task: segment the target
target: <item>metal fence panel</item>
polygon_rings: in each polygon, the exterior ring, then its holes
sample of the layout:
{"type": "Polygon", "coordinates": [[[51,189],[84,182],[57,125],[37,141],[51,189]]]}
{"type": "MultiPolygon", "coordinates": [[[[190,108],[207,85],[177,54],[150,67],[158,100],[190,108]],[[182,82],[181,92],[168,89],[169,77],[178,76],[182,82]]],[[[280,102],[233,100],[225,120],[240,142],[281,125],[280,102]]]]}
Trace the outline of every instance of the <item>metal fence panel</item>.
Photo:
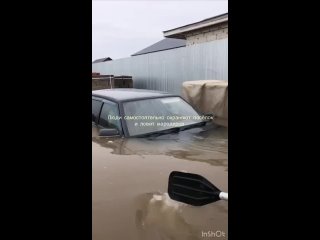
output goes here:
{"type": "Polygon", "coordinates": [[[133,79],[133,87],[139,88],[165,91],[176,94],[181,94],[182,83],[185,81],[198,80],[228,80],[228,38],[210,42],[169,50],[141,55],[99,63],[92,64],[92,72],[97,72],[108,75],[130,75],[133,79]]]}

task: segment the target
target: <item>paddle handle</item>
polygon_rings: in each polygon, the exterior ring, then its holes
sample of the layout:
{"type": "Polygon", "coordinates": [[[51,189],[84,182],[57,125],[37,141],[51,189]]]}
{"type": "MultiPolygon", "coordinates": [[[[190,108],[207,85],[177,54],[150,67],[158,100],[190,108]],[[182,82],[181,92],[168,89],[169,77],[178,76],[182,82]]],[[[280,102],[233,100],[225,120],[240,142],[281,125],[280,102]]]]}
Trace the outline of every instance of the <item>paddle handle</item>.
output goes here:
{"type": "Polygon", "coordinates": [[[221,200],[225,200],[228,201],[228,193],[222,192],[220,192],[219,197],[221,200]]]}

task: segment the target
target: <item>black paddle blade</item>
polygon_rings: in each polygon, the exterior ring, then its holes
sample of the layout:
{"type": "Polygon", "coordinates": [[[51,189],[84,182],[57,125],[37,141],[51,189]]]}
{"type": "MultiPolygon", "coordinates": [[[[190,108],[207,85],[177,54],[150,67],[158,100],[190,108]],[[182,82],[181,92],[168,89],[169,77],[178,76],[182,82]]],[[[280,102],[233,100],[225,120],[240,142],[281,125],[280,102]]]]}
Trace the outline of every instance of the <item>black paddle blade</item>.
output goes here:
{"type": "Polygon", "coordinates": [[[188,204],[195,206],[202,206],[220,200],[219,195],[221,191],[205,178],[199,175],[190,173],[185,173],[176,171],[172,171],[169,177],[168,189],[168,193],[171,199],[188,204]]]}

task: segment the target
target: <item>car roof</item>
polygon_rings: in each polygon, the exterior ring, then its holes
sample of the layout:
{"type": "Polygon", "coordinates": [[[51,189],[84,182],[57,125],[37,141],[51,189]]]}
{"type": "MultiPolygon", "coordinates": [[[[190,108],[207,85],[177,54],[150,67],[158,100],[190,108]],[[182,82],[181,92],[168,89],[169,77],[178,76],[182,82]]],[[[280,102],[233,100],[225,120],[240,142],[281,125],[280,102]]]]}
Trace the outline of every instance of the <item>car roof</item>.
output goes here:
{"type": "Polygon", "coordinates": [[[108,89],[98,90],[92,91],[92,96],[100,97],[102,98],[111,99],[115,101],[125,101],[138,99],[153,98],[161,97],[178,96],[165,92],[157,91],[141,89],[127,88],[117,88],[113,89],[108,89]]]}

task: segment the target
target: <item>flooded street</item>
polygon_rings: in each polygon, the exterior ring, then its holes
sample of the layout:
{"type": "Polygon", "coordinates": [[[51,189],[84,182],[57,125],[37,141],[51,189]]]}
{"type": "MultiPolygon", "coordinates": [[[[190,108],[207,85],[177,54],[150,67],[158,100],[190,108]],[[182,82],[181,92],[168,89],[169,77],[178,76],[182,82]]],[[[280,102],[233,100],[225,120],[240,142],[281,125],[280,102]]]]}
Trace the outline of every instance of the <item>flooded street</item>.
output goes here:
{"type": "Polygon", "coordinates": [[[187,240],[213,238],[203,235],[210,231],[220,235],[219,239],[227,239],[228,203],[224,201],[220,201],[201,207],[195,207],[176,202],[170,199],[167,194],[168,176],[173,171],[185,171],[202,175],[223,191],[228,193],[228,135],[227,128],[221,127],[212,127],[208,129],[197,128],[184,131],[177,134],[170,134],[149,138],[102,138],[97,136],[97,130],[93,127],[92,132],[93,204],[93,240],[131,239],[135,240],[148,239],[152,240],[163,239],[187,240]],[[220,234],[225,233],[225,238],[220,234]]]}

